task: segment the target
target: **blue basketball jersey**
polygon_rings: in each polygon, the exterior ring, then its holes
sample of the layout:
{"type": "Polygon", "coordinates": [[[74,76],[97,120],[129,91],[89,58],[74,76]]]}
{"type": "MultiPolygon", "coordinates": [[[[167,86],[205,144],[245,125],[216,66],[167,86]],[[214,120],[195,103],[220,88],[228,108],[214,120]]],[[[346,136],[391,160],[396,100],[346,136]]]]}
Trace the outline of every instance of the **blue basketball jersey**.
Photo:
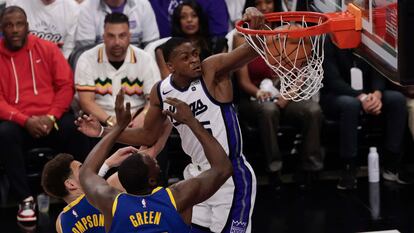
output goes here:
{"type": "Polygon", "coordinates": [[[190,227],[185,223],[176,209],[175,201],[170,190],[167,188],[158,187],[149,195],[140,196],[123,193],[119,194],[115,199],[112,211],[113,217],[110,233],[131,233],[135,232],[150,233],[162,233],[166,232],[171,233],[185,233],[190,232],[190,227]]]}
{"type": "Polygon", "coordinates": [[[83,194],[80,197],[66,206],[60,215],[60,225],[62,233],[105,233],[104,222],[104,216],[100,212],[100,211],[90,204],[87,200],[83,194]]]}

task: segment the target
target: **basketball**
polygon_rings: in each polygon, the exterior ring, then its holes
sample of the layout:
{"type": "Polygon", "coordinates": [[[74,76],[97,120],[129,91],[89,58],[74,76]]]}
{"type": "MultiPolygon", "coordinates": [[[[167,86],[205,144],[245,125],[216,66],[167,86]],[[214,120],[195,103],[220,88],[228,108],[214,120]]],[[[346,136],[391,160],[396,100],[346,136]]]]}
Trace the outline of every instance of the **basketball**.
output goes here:
{"type": "MultiPolygon", "coordinates": [[[[307,64],[307,59],[310,58],[312,50],[312,45],[310,40],[308,37],[298,38],[291,38],[283,36],[275,35],[270,36],[266,36],[266,42],[267,48],[265,51],[265,55],[269,63],[274,66],[282,66],[288,70],[291,70],[295,67],[299,69],[307,64]]],[[[273,30],[294,30],[302,27],[296,24],[288,24],[290,25],[284,25],[276,28],[273,30]]]]}

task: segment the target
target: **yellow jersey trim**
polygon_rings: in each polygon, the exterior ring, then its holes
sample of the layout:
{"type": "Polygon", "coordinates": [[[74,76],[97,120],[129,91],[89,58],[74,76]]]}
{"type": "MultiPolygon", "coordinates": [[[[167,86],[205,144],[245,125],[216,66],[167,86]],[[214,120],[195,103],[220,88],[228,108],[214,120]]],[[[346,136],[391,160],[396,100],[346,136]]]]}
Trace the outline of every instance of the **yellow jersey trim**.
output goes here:
{"type": "Polygon", "coordinates": [[[63,213],[64,213],[68,211],[74,206],[78,204],[84,197],[85,195],[83,194],[76,199],[70,203],[65,207],[64,206],[63,213]]]}
{"type": "Polygon", "coordinates": [[[170,189],[168,188],[166,188],[166,190],[174,207],[175,207],[176,210],[177,208],[176,203],[172,193],[170,189]]]}
{"type": "Polygon", "coordinates": [[[117,207],[118,200],[119,196],[123,193],[119,193],[119,195],[118,193],[113,203],[112,210],[112,217],[113,217],[116,211],[117,207]]]}
{"type": "Polygon", "coordinates": [[[158,187],[152,190],[151,194],[153,194],[159,191],[162,187],[160,187],[162,186],[158,187]]]}

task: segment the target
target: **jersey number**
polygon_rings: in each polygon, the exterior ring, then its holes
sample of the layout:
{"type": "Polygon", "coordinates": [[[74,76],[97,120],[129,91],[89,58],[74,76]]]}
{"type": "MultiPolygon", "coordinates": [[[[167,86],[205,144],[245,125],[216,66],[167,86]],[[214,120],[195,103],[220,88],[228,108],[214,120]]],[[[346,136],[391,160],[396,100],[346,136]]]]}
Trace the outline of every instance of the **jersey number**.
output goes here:
{"type": "Polygon", "coordinates": [[[200,122],[205,129],[212,135],[213,135],[212,130],[210,127],[210,121],[202,121],[200,122]]]}

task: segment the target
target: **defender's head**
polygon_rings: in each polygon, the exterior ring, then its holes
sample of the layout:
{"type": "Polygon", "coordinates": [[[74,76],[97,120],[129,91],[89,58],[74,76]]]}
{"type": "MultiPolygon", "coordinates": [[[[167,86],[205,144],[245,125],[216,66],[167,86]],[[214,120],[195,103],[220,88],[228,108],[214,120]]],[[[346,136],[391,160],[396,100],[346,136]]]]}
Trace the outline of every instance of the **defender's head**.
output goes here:
{"type": "Polygon", "coordinates": [[[105,46],[106,51],[109,61],[124,61],[128,47],[130,42],[129,21],[128,17],[124,14],[120,13],[112,13],[107,15],[106,16],[104,22],[104,30],[103,39],[105,46]]]}
{"type": "Polygon", "coordinates": [[[134,153],[122,162],[118,169],[118,177],[120,182],[125,189],[128,193],[137,195],[140,194],[147,194],[151,192],[155,188],[160,185],[159,179],[160,173],[160,169],[158,165],[157,161],[148,155],[138,153],[134,153]]]}
{"type": "Polygon", "coordinates": [[[1,29],[3,33],[6,47],[12,51],[16,51],[20,49],[25,45],[29,31],[28,27],[29,28],[25,11],[21,8],[17,6],[10,6],[5,8],[0,17],[1,29]]]}
{"type": "Polygon", "coordinates": [[[190,40],[183,38],[175,37],[171,37],[162,47],[163,55],[166,63],[169,69],[173,74],[189,78],[195,78],[201,76],[201,64],[198,50],[193,46],[190,40]]]}
{"type": "Polygon", "coordinates": [[[62,199],[66,197],[70,194],[78,194],[82,192],[82,190],[79,181],[79,170],[82,164],[78,161],[74,160],[73,156],[69,154],[61,153],[51,160],[47,162],[44,168],[42,173],[41,184],[45,192],[49,195],[58,198],[62,199]]]}

